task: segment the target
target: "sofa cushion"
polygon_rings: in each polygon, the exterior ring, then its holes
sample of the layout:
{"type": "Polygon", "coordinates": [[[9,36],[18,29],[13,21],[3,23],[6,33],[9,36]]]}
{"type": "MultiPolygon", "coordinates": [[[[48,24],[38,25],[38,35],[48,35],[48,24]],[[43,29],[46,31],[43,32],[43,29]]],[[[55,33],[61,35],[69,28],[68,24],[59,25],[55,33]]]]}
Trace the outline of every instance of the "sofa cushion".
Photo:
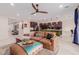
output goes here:
{"type": "Polygon", "coordinates": [[[38,51],[43,48],[43,45],[41,43],[37,42],[36,41],[33,45],[29,46],[28,46],[25,48],[24,48],[27,53],[30,54],[36,54],[37,52],[38,51]]]}
{"type": "Polygon", "coordinates": [[[37,40],[37,41],[42,40],[42,37],[32,37],[32,39],[37,40]]]}

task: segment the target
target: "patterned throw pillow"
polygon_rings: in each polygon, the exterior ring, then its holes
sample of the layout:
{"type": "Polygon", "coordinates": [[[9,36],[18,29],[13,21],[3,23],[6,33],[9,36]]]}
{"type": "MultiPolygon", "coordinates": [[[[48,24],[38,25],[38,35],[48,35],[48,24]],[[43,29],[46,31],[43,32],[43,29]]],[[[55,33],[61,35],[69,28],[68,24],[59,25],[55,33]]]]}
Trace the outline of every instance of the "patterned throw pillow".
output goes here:
{"type": "Polygon", "coordinates": [[[40,34],[36,34],[36,37],[41,37],[41,35],[40,34]]]}
{"type": "Polygon", "coordinates": [[[16,38],[16,43],[20,42],[22,41],[18,38],[16,38]]]}
{"type": "Polygon", "coordinates": [[[51,39],[53,36],[53,35],[48,33],[46,37],[47,39],[51,39]]]}

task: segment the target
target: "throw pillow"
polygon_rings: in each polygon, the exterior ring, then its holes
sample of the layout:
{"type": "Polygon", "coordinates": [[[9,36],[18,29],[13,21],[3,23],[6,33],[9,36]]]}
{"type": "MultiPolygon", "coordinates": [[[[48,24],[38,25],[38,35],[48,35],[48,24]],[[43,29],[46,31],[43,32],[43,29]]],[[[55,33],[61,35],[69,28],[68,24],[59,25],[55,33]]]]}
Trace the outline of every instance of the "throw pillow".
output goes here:
{"type": "Polygon", "coordinates": [[[46,37],[47,39],[51,39],[53,36],[53,35],[48,33],[46,37]]]}

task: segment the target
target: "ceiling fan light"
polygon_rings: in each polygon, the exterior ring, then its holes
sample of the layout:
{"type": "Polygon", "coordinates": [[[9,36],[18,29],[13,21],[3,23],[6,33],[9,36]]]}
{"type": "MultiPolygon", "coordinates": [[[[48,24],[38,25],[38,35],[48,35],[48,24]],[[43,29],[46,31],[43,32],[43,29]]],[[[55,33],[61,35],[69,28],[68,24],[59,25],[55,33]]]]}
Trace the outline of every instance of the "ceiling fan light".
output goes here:
{"type": "Polygon", "coordinates": [[[18,12],[17,14],[18,18],[20,15],[18,12]]]}

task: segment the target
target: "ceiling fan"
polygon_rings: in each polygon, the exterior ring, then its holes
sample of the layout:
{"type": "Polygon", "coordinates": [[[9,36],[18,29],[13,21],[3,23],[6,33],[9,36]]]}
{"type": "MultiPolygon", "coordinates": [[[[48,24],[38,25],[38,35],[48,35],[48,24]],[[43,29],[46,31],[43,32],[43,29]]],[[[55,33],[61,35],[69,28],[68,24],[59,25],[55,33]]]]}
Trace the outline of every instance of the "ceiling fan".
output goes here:
{"type": "Polygon", "coordinates": [[[43,11],[41,11],[38,9],[39,5],[37,4],[34,5],[32,2],[32,6],[35,11],[36,12],[31,13],[31,15],[35,14],[36,13],[42,13],[47,14],[49,12],[43,11]]]}

